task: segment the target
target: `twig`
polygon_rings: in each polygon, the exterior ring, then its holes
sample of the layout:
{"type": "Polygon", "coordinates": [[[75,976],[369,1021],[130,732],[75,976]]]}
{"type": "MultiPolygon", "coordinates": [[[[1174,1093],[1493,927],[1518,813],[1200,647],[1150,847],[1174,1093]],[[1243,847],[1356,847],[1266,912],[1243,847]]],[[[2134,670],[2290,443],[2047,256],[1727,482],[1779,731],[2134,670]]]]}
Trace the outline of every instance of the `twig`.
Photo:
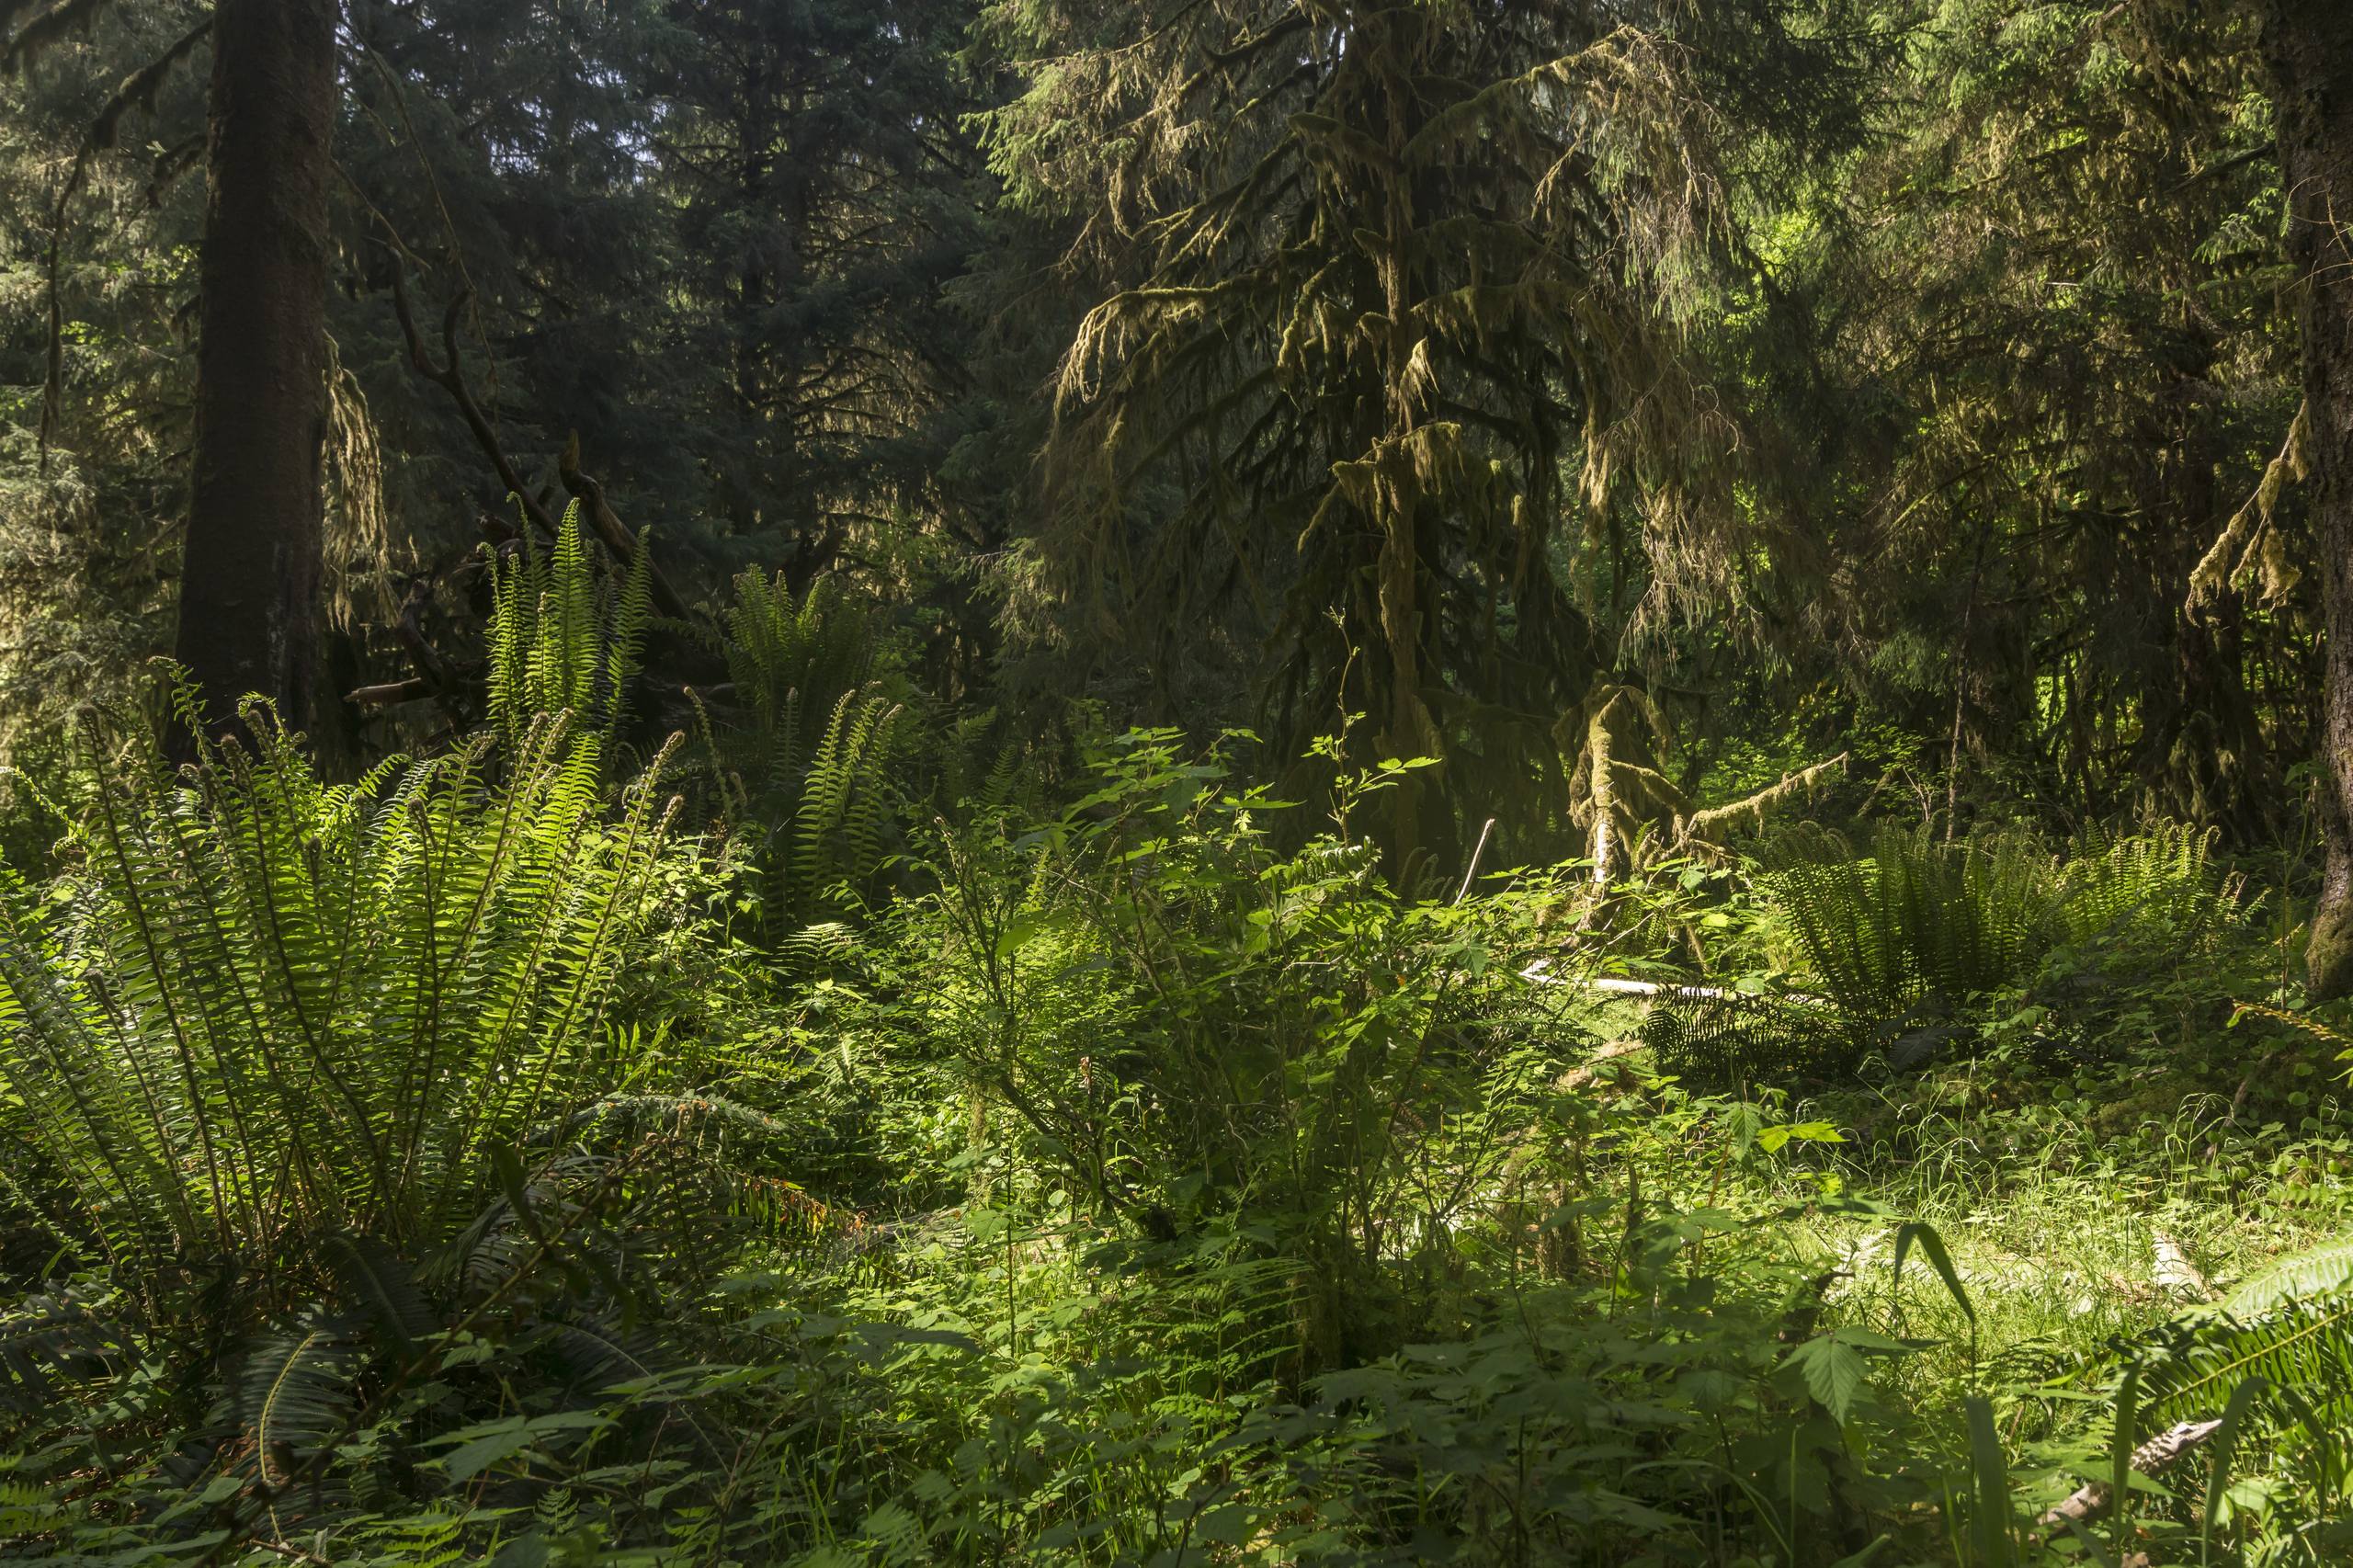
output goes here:
{"type": "Polygon", "coordinates": [[[1490,839],[1496,819],[1490,817],[1484,823],[1453,903],[1458,905],[1466,898],[1476,876],[1480,863],[1490,839]]]}

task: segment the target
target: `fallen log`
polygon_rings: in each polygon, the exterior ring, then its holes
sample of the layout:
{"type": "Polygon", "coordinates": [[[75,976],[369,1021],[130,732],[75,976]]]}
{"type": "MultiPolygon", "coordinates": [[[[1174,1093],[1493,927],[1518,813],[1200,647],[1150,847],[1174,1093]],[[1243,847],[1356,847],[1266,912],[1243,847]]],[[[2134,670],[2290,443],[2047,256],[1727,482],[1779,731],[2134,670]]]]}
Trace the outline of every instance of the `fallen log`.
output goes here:
{"type": "Polygon", "coordinates": [[[1551,973],[1549,960],[1538,960],[1519,971],[1520,977],[1532,984],[1563,987],[1655,999],[1737,1001],[1769,1000],[1804,1006],[1828,1006],[1828,999],[1800,993],[1752,994],[1715,987],[1650,982],[1628,978],[1603,976],[1563,976],[1551,973]]]}

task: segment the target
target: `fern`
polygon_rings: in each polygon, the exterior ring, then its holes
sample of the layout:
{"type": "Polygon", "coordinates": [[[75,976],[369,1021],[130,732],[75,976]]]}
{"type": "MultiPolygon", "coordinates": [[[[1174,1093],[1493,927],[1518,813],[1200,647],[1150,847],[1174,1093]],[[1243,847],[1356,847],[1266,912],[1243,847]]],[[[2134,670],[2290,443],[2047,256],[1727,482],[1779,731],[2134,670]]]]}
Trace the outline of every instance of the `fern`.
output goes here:
{"type": "Polygon", "coordinates": [[[2222,1302],[2225,1312],[2243,1317],[2279,1310],[2296,1302],[2325,1300],[2342,1294],[2353,1298],[2353,1237],[2347,1236],[2279,1261],[2235,1288],[2222,1302]]]}
{"type": "Polygon", "coordinates": [[[1713,1090],[1800,1075],[1829,1075],[1852,1070],[1861,1046],[1858,1036],[1847,1022],[1772,995],[1711,994],[1695,991],[1692,994],[1662,996],[1644,1019],[1640,1035],[1661,1068],[1693,1088],[1713,1090]]]}
{"type": "Polygon", "coordinates": [[[254,1443],[257,1474],[266,1486],[283,1486],[293,1478],[296,1461],[305,1459],[339,1430],[349,1414],[349,1324],[322,1316],[264,1337],[251,1351],[235,1387],[238,1413],[254,1443]]]}
{"type": "Polygon", "coordinates": [[[772,734],[784,726],[787,705],[830,702],[835,696],[862,687],[871,676],[875,655],[873,632],[864,618],[853,612],[830,581],[822,579],[797,600],[781,573],[770,579],[749,571],[735,578],[733,599],[724,616],[724,653],[738,701],[750,710],[758,731],[772,734]]]}
{"type": "Polygon", "coordinates": [[[2062,914],[2067,940],[2077,945],[2119,938],[2172,952],[2188,952],[2245,915],[2236,883],[2221,876],[2211,858],[2216,834],[2181,824],[2159,823],[2127,836],[2092,832],[2080,840],[2063,873],[2062,914]]]}
{"type": "Polygon", "coordinates": [[[15,1097],[0,1117],[19,1169],[41,1169],[44,1217],[59,1231],[90,1237],[132,1284],[164,1278],[187,1256],[233,1256],[254,1280],[261,1312],[290,1311],[329,1272],[349,1278],[369,1246],[413,1256],[446,1240],[481,1206],[488,1153],[610,1086],[598,1040],[617,974],[659,904],[670,811],[645,778],[608,821],[595,747],[576,744],[566,719],[540,720],[524,731],[498,787],[483,778],[484,747],[383,770],[350,787],[325,784],[265,707],[247,709],[252,746],[201,747],[194,768],[176,778],[144,730],[119,740],[95,723],[85,738],[92,808],[73,832],[87,868],[59,919],[0,910],[0,1067],[15,1097]]]}
{"type": "Polygon", "coordinates": [[[624,577],[601,573],[574,503],[565,510],[551,552],[542,556],[528,526],[514,551],[492,558],[491,614],[485,638],[489,722],[510,747],[519,745],[532,725],[546,716],[566,711],[577,716],[577,735],[593,739],[609,755],[617,743],[631,684],[642,674],[644,644],[652,622],[650,551],[638,549],[624,577]]]}
{"type": "Polygon", "coordinates": [[[75,1365],[133,1360],[133,1343],[123,1328],[97,1312],[75,1290],[29,1296],[0,1316],[0,1403],[20,1410],[39,1409],[57,1395],[61,1382],[70,1381],[75,1365]]]}
{"type": "Polygon", "coordinates": [[[2211,835],[2178,824],[2159,824],[2135,835],[2087,837],[2071,858],[2058,858],[2016,833],[1986,833],[1947,843],[1927,830],[1881,830],[1861,855],[1844,840],[1817,831],[1804,845],[1804,857],[1763,877],[1763,885],[1813,984],[1852,1019],[1889,1021],[1924,1006],[2018,983],[2059,947],[2127,943],[2154,951],[2185,951],[2241,915],[2236,889],[2219,879],[2211,863],[2211,835]]]}
{"type": "Polygon", "coordinates": [[[721,647],[731,675],[732,702],[706,717],[701,734],[704,767],[726,815],[735,822],[753,867],[766,930],[779,943],[812,922],[830,922],[858,912],[864,891],[890,853],[901,817],[903,794],[893,775],[904,757],[905,709],[875,680],[876,650],[872,626],[823,579],[797,599],[784,578],[745,573],[735,580],[721,647]]]}
{"type": "Polygon", "coordinates": [[[335,1232],[320,1239],[317,1250],[325,1267],[349,1300],[374,1321],[381,1334],[404,1356],[414,1356],[419,1341],[435,1332],[439,1322],[412,1267],[387,1244],[375,1237],[335,1232]]]}

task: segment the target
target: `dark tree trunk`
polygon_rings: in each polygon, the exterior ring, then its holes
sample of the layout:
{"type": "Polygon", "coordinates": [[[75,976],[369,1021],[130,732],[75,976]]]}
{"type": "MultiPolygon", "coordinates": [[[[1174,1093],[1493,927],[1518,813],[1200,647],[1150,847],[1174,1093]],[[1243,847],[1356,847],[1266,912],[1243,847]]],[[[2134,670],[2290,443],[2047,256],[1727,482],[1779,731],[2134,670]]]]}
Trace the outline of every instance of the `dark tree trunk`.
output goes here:
{"type": "Polygon", "coordinates": [[[2307,950],[2308,987],[2317,999],[2353,992],[2353,248],[2347,226],[2353,223],[2353,6],[2345,0],[2265,0],[2262,36],[2278,122],[2279,163],[2289,202],[2289,249],[2301,280],[2300,319],[2313,514],[2325,619],[2325,677],[2322,723],[2325,877],[2307,950]]]}
{"type": "Polygon", "coordinates": [[[335,0],[218,0],[210,89],[208,202],[200,263],[201,299],[193,482],[180,600],[177,655],[203,693],[212,725],[224,729],[246,692],[273,698],[290,726],[313,724],[323,622],[321,458],[326,414],[324,305],[326,201],[335,94],[335,0]]]}

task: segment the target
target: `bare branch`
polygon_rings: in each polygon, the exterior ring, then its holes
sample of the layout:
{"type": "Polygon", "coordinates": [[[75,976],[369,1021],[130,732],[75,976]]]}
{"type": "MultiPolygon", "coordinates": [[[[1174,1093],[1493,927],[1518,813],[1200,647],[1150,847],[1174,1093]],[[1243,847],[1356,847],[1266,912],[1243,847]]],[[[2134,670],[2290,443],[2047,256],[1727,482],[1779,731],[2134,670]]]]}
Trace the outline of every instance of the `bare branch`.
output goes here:
{"type": "MultiPolygon", "coordinates": [[[[599,538],[616,559],[627,564],[635,562],[640,546],[635,535],[624,525],[608,503],[599,483],[579,467],[580,445],[577,431],[573,431],[559,459],[559,475],[566,489],[582,504],[599,538]]],[[[675,619],[687,619],[688,610],[657,562],[647,561],[649,587],[654,600],[664,615],[675,619]]]]}
{"type": "Polygon", "coordinates": [[[392,275],[395,313],[406,342],[412,365],[420,375],[444,388],[451,396],[480,449],[492,464],[508,493],[518,500],[537,526],[551,538],[557,531],[557,522],[524,483],[463,377],[457,341],[457,324],[472,290],[462,288],[447,307],[442,328],[445,363],[435,364],[416,324],[404,281],[404,268],[395,256],[392,275]]]}

